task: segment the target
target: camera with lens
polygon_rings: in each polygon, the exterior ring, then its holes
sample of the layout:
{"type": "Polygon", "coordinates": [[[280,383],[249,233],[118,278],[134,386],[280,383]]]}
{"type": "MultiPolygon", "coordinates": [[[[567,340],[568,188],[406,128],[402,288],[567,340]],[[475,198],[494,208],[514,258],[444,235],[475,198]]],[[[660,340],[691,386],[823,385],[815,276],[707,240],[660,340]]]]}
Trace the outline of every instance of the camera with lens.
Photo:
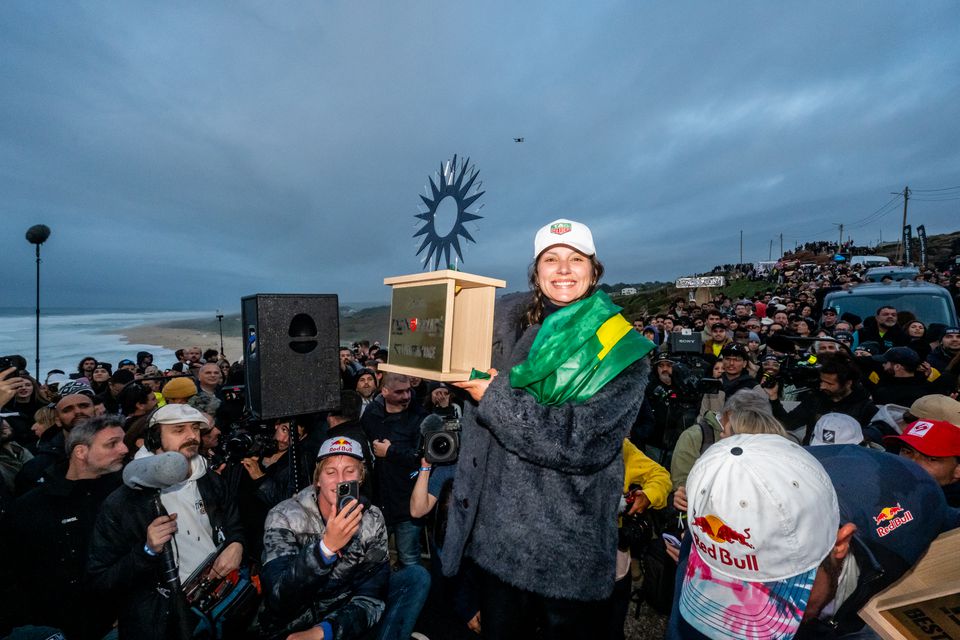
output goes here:
{"type": "Polygon", "coordinates": [[[429,464],[443,464],[455,462],[459,454],[461,425],[460,419],[445,417],[435,414],[431,414],[425,418],[421,424],[421,441],[420,454],[429,464]]]}
{"type": "Polygon", "coordinates": [[[275,435],[275,428],[269,424],[254,423],[236,427],[221,443],[219,447],[224,462],[235,463],[249,457],[268,457],[274,454],[279,450],[275,435]]]}

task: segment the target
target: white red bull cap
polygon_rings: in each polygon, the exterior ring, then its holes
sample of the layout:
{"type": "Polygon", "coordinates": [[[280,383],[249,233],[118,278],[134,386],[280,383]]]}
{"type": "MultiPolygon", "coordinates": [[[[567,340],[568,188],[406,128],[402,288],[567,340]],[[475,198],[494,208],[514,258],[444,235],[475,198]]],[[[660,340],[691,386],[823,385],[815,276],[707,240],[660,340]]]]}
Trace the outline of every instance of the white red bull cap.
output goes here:
{"type": "Polygon", "coordinates": [[[709,448],[693,467],[687,480],[688,524],[693,542],[686,566],[679,604],[681,615],[692,626],[710,638],[792,638],[799,627],[819,565],[834,546],[840,522],[837,496],[829,476],[819,462],[799,445],[780,435],[744,434],[727,438],[709,448]]]}
{"type": "Polygon", "coordinates": [[[592,256],[596,254],[596,250],[590,229],[582,223],[566,219],[558,219],[540,228],[536,234],[534,258],[536,259],[543,251],[552,246],[559,245],[570,246],[586,256],[592,256]]]}
{"type": "Polygon", "coordinates": [[[363,451],[359,442],[351,438],[345,437],[334,437],[324,441],[317,455],[317,460],[336,455],[347,455],[362,460],[364,459],[363,451]]]}

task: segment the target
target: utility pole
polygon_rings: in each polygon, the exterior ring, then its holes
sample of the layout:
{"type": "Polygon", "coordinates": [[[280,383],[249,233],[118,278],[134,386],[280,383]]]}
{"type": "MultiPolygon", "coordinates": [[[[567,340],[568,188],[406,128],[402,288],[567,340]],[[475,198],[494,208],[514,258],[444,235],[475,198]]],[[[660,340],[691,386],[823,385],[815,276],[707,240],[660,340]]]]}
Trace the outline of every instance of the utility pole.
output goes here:
{"type": "Polygon", "coordinates": [[[773,239],[771,239],[769,244],[768,261],[772,260],[772,251],[773,239]]]}
{"type": "Polygon", "coordinates": [[[838,246],[837,249],[837,253],[840,253],[842,251],[843,237],[843,227],[844,227],[843,223],[833,223],[834,225],[839,227],[839,233],[840,233],[838,246]]]}
{"type": "Polygon", "coordinates": [[[783,236],[782,231],[779,235],[780,245],[780,257],[782,258],[784,253],[783,246],[783,236]]]}
{"type": "Polygon", "coordinates": [[[740,259],[739,264],[743,264],[743,231],[741,228],[740,233],[740,259]]]}
{"type": "Polygon", "coordinates": [[[893,194],[896,195],[903,195],[904,200],[902,224],[899,235],[900,240],[898,244],[897,257],[896,261],[899,263],[905,251],[905,247],[903,245],[903,231],[906,227],[907,223],[907,211],[910,192],[909,187],[905,186],[904,191],[900,194],[893,194]]]}

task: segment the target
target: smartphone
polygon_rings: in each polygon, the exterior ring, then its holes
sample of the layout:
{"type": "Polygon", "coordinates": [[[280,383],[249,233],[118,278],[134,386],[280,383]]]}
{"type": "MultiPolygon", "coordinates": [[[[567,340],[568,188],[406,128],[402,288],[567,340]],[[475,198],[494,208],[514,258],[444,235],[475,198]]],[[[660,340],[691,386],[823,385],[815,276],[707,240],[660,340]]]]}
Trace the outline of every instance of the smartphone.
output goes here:
{"type": "Polygon", "coordinates": [[[337,513],[341,512],[352,499],[359,503],[359,483],[356,481],[341,482],[337,486],[337,513]]]}
{"type": "Polygon", "coordinates": [[[681,541],[674,535],[670,533],[663,533],[662,538],[665,543],[678,549],[681,547],[681,541]]]}

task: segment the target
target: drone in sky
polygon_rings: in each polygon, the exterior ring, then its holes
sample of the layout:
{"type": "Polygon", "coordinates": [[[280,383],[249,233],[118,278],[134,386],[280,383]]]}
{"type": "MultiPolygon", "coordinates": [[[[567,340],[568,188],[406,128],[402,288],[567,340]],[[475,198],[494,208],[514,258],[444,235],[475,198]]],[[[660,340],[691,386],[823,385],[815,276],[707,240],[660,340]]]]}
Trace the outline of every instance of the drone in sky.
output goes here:
{"type": "Polygon", "coordinates": [[[525,139],[524,137],[514,137],[513,139],[515,143],[523,143],[525,139]]]}

